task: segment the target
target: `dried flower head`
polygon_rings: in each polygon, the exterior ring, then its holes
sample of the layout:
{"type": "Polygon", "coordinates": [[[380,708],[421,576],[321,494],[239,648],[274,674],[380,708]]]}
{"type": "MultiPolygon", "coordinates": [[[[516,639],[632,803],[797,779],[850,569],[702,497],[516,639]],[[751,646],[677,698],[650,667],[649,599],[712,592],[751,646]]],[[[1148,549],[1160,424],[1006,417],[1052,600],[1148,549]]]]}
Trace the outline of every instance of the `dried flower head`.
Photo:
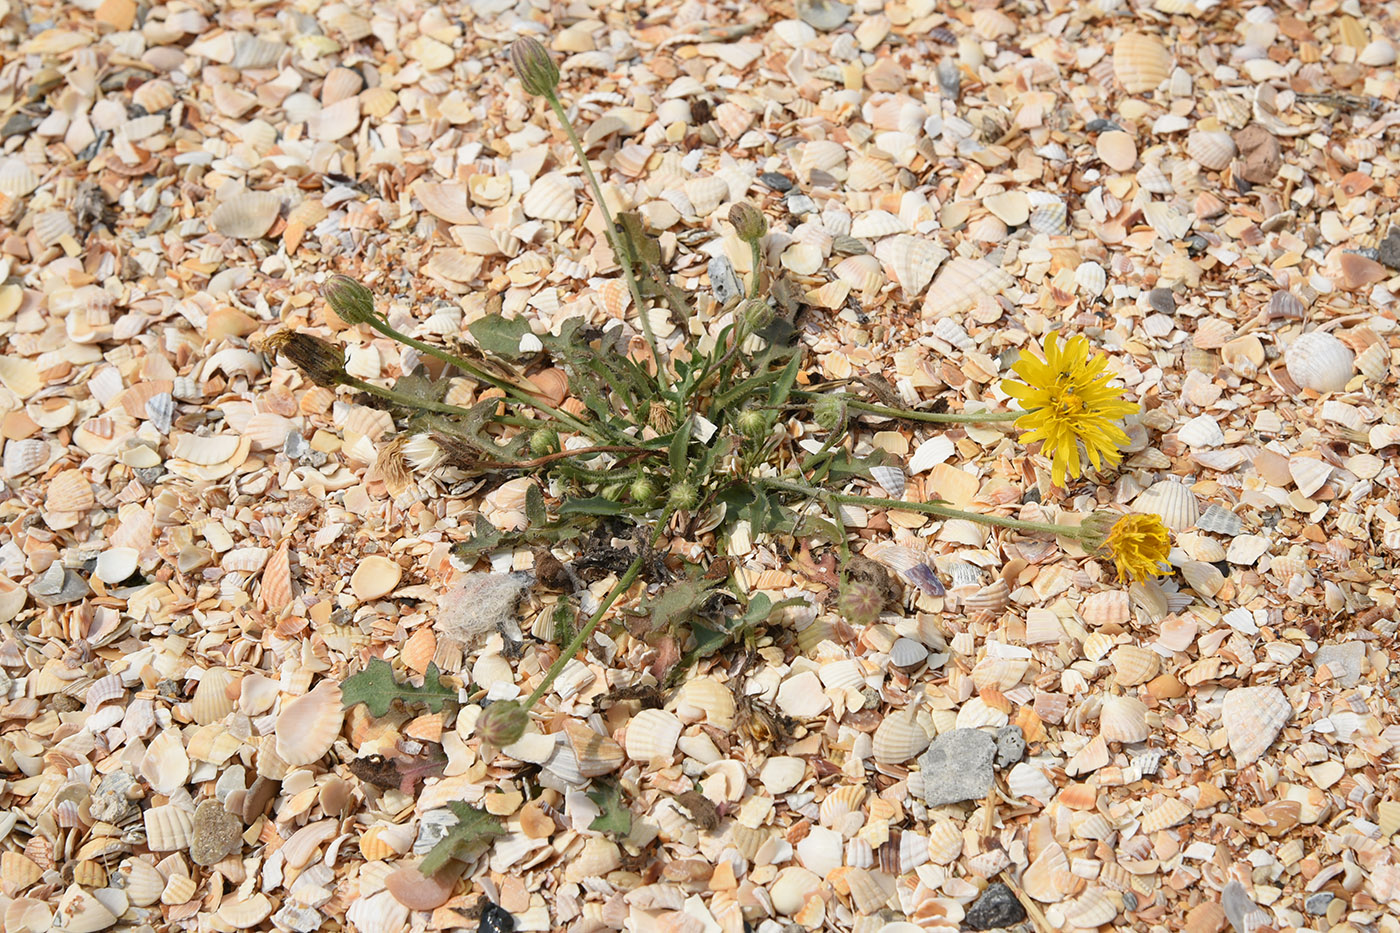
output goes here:
{"type": "Polygon", "coordinates": [[[476,722],[476,732],[488,743],[501,748],[511,745],[522,737],[529,722],[528,711],[515,700],[499,700],[487,707],[476,722]]]}
{"type": "Polygon", "coordinates": [[[292,331],[281,331],[267,338],[264,344],[265,351],[272,354],[281,354],[294,363],[315,385],[330,388],[352,381],[345,369],[344,354],[340,348],[326,341],[308,334],[292,331]]]}
{"type": "Polygon", "coordinates": [[[646,416],[648,425],[660,435],[668,434],[676,428],[676,421],[670,406],[662,401],[653,399],[649,404],[646,416]]]}
{"type": "Polygon", "coordinates": [[[1051,458],[1053,483],[1059,486],[1083,473],[1080,450],[1081,442],[1095,469],[1120,462],[1120,448],[1130,441],[1119,422],[1122,418],[1139,410],[1137,405],[1120,398],[1121,390],[1107,385],[1112,376],[1106,371],[1107,359],[1101,353],[1090,360],[1088,340],[1078,335],[1060,345],[1058,332],[1051,332],[1044,341],[1044,362],[1025,350],[1012,368],[1025,382],[1003,381],[1002,390],[1018,400],[1027,413],[1015,421],[1016,426],[1027,432],[1020,439],[1026,444],[1040,439],[1051,458]]]}
{"type": "Polygon", "coordinates": [[[349,276],[337,274],[330,277],[321,289],[323,296],[338,316],[348,324],[355,325],[365,323],[375,317],[374,298],[373,294],[368,288],[349,276]]]}
{"type": "Polygon", "coordinates": [[[1119,518],[1113,525],[1103,543],[1102,547],[1114,561],[1120,580],[1144,581],[1169,572],[1168,558],[1171,546],[1169,531],[1160,517],[1154,514],[1127,514],[1119,518]]]}
{"type": "Polygon", "coordinates": [[[509,52],[511,63],[525,91],[532,96],[552,96],[556,91],[560,77],[560,72],[544,45],[532,37],[523,37],[513,43],[509,52]]]}
{"type": "Polygon", "coordinates": [[[842,588],[838,598],[837,607],[842,616],[851,623],[857,625],[869,625],[878,622],[885,603],[884,596],[878,587],[871,583],[863,582],[849,582],[842,588]]]}
{"type": "Polygon", "coordinates": [[[746,242],[753,242],[762,239],[768,231],[768,225],[766,217],[758,208],[746,202],[737,202],[730,209],[728,213],[728,220],[733,225],[738,236],[746,242]]]}

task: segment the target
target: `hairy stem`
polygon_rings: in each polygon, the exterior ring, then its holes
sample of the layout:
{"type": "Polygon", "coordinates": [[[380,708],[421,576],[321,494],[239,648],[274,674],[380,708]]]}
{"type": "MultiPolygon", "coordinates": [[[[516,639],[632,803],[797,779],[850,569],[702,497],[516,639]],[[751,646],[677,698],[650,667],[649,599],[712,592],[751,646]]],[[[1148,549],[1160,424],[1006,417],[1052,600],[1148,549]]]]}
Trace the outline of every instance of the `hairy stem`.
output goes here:
{"type": "Polygon", "coordinates": [[[847,405],[852,410],[882,415],[913,421],[936,423],[990,423],[1014,421],[1024,416],[1027,412],[982,412],[938,413],[917,411],[881,405],[848,398],[847,405]]]}

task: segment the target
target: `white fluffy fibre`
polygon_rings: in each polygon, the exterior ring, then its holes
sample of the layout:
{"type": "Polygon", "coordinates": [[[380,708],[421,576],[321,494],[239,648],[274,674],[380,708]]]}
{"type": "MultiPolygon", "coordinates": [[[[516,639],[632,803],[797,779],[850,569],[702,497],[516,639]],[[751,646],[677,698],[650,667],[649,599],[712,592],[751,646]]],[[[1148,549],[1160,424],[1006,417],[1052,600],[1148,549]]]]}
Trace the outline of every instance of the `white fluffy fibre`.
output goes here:
{"type": "Polygon", "coordinates": [[[526,572],[504,573],[471,573],[466,575],[439,600],[436,627],[439,632],[468,644],[504,626],[514,626],[517,622],[517,609],[521,595],[533,582],[533,574],[526,572]]]}

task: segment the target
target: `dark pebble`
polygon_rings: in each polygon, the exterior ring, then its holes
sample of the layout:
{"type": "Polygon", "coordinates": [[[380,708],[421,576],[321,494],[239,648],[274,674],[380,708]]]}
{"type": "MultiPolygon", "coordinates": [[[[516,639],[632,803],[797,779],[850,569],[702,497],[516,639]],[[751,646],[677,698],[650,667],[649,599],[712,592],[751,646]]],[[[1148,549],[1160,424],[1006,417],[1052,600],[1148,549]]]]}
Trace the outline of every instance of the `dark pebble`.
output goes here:
{"type": "Polygon", "coordinates": [[[1400,227],[1391,227],[1385,239],[1379,244],[1378,261],[1389,268],[1400,270],[1400,227]]]}
{"type": "Polygon", "coordinates": [[[1092,132],[1121,131],[1121,127],[1112,121],[1102,118],[1095,118],[1087,123],[1085,127],[1087,132],[1092,132]]]}
{"type": "Polygon", "coordinates": [[[1154,288],[1148,292],[1148,303],[1152,308],[1160,313],[1167,314],[1173,313],[1176,308],[1176,304],[1173,292],[1167,288],[1154,288]]]}
{"type": "Polygon", "coordinates": [[[987,930],[1003,927],[1007,927],[1020,922],[1026,918],[1026,912],[1017,898],[1005,884],[995,883],[987,888],[967,912],[965,922],[968,928],[974,930],[987,930]]]}
{"type": "Polygon", "coordinates": [[[487,902],[482,911],[477,933],[514,933],[516,924],[511,914],[496,904],[487,902]]]}
{"type": "Polygon", "coordinates": [[[1314,916],[1320,916],[1326,914],[1328,908],[1333,898],[1332,893],[1323,891],[1325,892],[1318,892],[1308,896],[1305,900],[1304,905],[1305,912],[1314,916]]]}
{"type": "Polygon", "coordinates": [[[794,182],[782,174],[771,172],[763,172],[758,177],[757,179],[773,190],[781,193],[785,193],[794,187],[794,182]]]}

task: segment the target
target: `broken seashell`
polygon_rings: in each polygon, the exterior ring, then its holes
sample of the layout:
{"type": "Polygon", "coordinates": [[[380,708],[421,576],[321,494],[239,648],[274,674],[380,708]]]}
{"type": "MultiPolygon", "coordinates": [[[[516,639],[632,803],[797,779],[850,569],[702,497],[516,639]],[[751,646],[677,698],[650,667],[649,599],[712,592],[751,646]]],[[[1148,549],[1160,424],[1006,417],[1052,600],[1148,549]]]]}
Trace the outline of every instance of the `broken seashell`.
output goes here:
{"type": "Polygon", "coordinates": [[[1169,76],[1172,57],[1166,46],[1153,36],[1135,32],[1123,35],[1114,45],[1112,62],[1114,77],[1129,95],[1153,91],[1169,76]]]}
{"type": "Polygon", "coordinates": [[[932,738],[918,722],[917,711],[911,707],[885,715],[872,738],[872,753],[878,763],[886,765],[901,764],[917,756],[929,747],[932,738]]]}
{"type": "Polygon", "coordinates": [[[1216,171],[1222,170],[1227,167],[1238,151],[1234,141],[1228,132],[1199,130],[1188,135],[1186,146],[1187,153],[1204,168],[1216,171]]]}
{"type": "Polygon", "coordinates": [[[1171,531],[1182,532],[1192,527],[1199,516],[1199,504],[1194,494],[1184,484],[1171,480],[1162,480],[1154,484],[1137,497],[1133,504],[1133,510],[1138,513],[1158,515],[1171,531]]]}
{"type": "Polygon", "coordinates": [[[1221,711],[1221,721],[1238,768],[1243,768],[1262,757],[1292,715],[1293,710],[1285,694],[1280,688],[1272,686],[1237,687],[1226,694],[1221,711]]]}
{"type": "Polygon", "coordinates": [[[1112,696],[1105,700],[1100,711],[1100,735],[1108,742],[1132,743],[1144,741],[1149,733],[1146,719],[1148,710],[1145,704],[1135,698],[1126,696],[1112,696]]]}
{"type": "Polygon", "coordinates": [[[643,710],[628,723],[624,743],[627,755],[634,760],[648,762],[658,759],[669,759],[673,754],[683,726],[674,713],[657,709],[643,710]]]}
{"type": "Polygon", "coordinates": [[[281,208],[281,200],[275,193],[263,191],[242,191],[221,203],[210,215],[210,222],[215,231],[225,236],[243,239],[256,239],[265,235],[274,223],[281,208]]]}
{"type": "Polygon", "coordinates": [[[340,688],[334,681],[326,679],[320,682],[314,689],[284,705],[275,725],[276,753],[286,764],[294,766],[313,763],[324,756],[339,735],[344,719],[340,688]]]}

